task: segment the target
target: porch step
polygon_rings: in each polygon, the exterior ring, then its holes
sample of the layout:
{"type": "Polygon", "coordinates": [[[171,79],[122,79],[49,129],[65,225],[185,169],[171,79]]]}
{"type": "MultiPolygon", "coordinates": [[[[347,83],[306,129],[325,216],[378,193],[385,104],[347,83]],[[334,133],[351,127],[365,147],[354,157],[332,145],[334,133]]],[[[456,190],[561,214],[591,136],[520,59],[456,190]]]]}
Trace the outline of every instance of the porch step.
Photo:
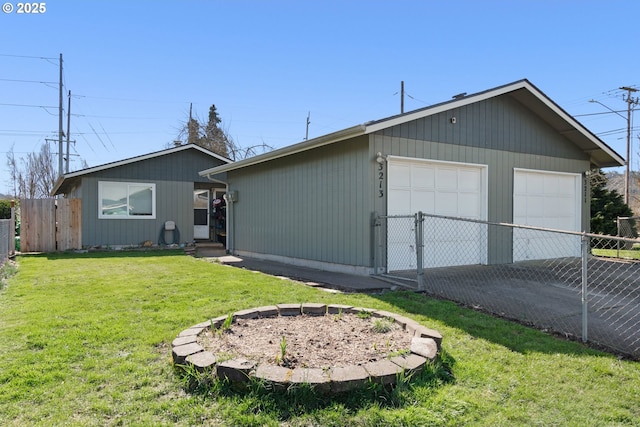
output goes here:
{"type": "Polygon", "coordinates": [[[190,255],[194,256],[203,257],[220,257],[226,255],[226,251],[225,246],[220,243],[216,242],[196,242],[195,247],[187,248],[191,251],[190,255]]]}

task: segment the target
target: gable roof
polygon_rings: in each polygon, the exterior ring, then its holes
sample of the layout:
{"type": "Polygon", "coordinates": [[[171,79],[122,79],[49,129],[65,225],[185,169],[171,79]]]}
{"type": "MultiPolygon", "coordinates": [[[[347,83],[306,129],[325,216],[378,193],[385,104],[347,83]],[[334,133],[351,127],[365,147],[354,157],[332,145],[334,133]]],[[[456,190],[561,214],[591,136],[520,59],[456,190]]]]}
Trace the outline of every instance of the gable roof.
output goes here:
{"type": "Polygon", "coordinates": [[[231,160],[204,148],[194,144],[186,144],[146,154],[125,159],[96,166],[72,172],[67,173],[58,178],[51,193],[53,195],[59,194],[65,183],[75,178],[101,171],[126,165],[146,160],[187,150],[197,150],[209,156],[227,163],[231,163],[231,160]]]}
{"type": "Polygon", "coordinates": [[[408,122],[451,110],[499,96],[510,96],[525,106],[590,156],[591,163],[597,167],[612,167],[624,165],[624,159],[604,142],[575,119],[526,79],[518,81],[474,94],[457,97],[452,100],[409,112],[366,123],[246,159],[237,162],[208,169],[200,172],[200,176],[213,175],[219,173],[242,168],[351,138],[372,133],[408,122]]]}

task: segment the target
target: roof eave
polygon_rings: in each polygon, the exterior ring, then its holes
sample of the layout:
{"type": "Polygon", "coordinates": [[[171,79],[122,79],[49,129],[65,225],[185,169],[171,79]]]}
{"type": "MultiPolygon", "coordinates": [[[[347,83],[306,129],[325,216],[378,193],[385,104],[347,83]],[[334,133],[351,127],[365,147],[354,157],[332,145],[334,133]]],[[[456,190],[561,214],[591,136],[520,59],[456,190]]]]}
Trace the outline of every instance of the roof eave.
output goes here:
{"type": "Polygon", "coordinates": [[[58,192],[64,181],[64,176],[60,176],[56,181],[54,184],[53,188],[50,193],[50,196],[55,196],[59,193],[58,192]]]}
{"type": "Polygon", "coordinates": [[[509,84],[475,94],[468,95],[462,98],[453,100],[415,111],[366,124],[366,134],[373,133],[394,126],[461,107],[522,89],[526,90],[541,102],[549,109],[594,146],[596,150],[583,150],[591,156],[592,163],[604,167],[612,167],[623,166],[625,163],[624,159],[603,141],[576,120],[528,80],[524,79],[509,84]],[[595,160],[592,153],[596,151],[603,152],[611,160],[595,160]]]}
{"type": "Polygon", "coordinates": [[[195,149],[205,154],[227,163],[232,163],[232,160],[199,146],[194,144],[186,144],[183,145],[138,156],[109,163],[104,164],[73,172],[67,173],[59,177],[54,185],[51,194],[53,196],[59,194],[65,183],[70,179],[81,176],[137,162],[189,149],[195,149]]]}
{"type": "Polygon", "coordinates": [[[232,163],[232,160],[219,155],[206,149],[194,144],[181,145],[181,146],[146,154],[105,164],[92,167],[78,171],[65,174],[63,178],[69,178],[112,168],[165,155],[171,154],[189,149],[195,149],[203,153],[227,163],[232,163]]]}

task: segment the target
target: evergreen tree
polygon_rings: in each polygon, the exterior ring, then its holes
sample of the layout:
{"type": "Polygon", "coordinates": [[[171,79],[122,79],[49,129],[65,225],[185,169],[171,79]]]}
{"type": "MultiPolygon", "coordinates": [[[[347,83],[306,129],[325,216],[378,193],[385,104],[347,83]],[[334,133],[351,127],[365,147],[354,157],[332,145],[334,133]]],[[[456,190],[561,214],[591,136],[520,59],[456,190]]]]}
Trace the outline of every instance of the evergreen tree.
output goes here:
{"type": "Polygon", "coordinates": [[[201,140],[201,145],[216,153],[228,158],[229,156],[229,146],[232,145],[230,139],[219,125],[222,121],[219,117],[215,105],[211,105],[208,118],[208,122],[204,130],[204,134],[201,140]]]}
{"type": "Polygon", "coordinates": [[[226,129],[222,128],[222,120],[218,114],[217,109],[215,105],[210,105],[207,124],[204,126],[200,123],[204,121],[193,117],[190,109],[188,121],[181,128],[178,135],[178,140],[184,140],[186,136],[186,143],[198,145],[224,157],[228,158],[234,161],[239,160],[271,150],[271,147],[263,143],[255,146],[247,147],[242,147],[236,144],[234,140],[230,137],[226,129]]]}
{"type": "Polygon", "coordinates": [[[0,219],[10,219],[11,217],[11,201],[9,200],[0,200],[0,219]]]}
{"type": "Polygon", "coordinates": [[[590,177],[591,191],[591,232],[601,234],[617,236],[617,223],[616,221],[618,217],[629,217],[633,216],[633,212],[628,205],[624,203],[623,197],[615,190],[611,190],[607,189],[607,179],[605,174],[600,170],[593,170],[590,177]]]}

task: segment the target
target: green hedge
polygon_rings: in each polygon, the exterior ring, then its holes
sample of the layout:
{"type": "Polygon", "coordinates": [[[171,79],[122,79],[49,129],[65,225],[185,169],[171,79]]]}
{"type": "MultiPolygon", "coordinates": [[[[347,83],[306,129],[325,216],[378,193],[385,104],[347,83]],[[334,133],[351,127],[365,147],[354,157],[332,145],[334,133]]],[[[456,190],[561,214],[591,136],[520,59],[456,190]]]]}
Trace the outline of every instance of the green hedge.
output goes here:
{"type": "Polygon", "coordinates": [[[0,200],[0,219],[10,219],[11,217],[11,200],[0,200]]]}

